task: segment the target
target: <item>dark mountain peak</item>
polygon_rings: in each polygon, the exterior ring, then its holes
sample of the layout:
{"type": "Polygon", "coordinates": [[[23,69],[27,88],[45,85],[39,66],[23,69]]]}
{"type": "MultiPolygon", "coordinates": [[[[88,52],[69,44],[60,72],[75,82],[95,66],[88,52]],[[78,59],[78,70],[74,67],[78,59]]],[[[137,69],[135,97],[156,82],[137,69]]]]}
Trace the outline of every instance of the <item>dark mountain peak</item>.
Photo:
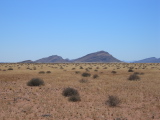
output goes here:
{"type": "Polygon", "coordinates": [[[101,50],[103,51],[98,51],[94,53],[108,53],[108,52],[101,50]]]}
{"type": "Polygon", "coordinates": [[[107,52],[103,51],[97,51],[99,52],[92,53],[90,54],[102,55],[112,56],[107,52]]]}
{"type": "Polygon", "coordinates": [[[56,55],[54,55],[40,59],[34,62],[41,63],[55,63],[68,62],[65,60],[60,56],[56,55]]]}
{"type": "Polygon", "coordinates": [[[97,51],[99,52],[91,53],[80,58],[74,60],[74,62],[121,62],[121,61],[115,58],[107,52],[103,51],[97,51]]]}
{"type": "Polygon", "coordinates": [[[50,56],[45,58],[62,58],[62,57],[57,55],[54,55],[50,56]]]}

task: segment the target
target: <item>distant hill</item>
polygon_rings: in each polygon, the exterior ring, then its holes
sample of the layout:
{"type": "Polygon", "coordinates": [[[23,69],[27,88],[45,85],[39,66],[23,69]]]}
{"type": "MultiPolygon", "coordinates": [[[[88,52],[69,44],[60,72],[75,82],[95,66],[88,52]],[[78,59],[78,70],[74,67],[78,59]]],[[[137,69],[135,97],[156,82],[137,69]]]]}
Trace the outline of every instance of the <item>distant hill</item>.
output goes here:
{"type": "Polygon", "coordinates": [[[151,57],[149,58],[148,58],[140,60],[133,62],[134,63],[160,63],[160,58],[151,57]]]}
{"type": "Polygon", "coordinates": [[[31,60],[26,60],[24,61],[18,63],[35,63],[31,60]]]}
{"type": "Polygon", "coordinates": [[[98,51],[100,52],[91,53],[79,58],[72,60],[67,59],[63,59],[62,57],[57,55],[53,55],[48,57],[42,58],[38,60],[34,61],[28,60],[20,62],[21,63],[73,63],[77,62],[76,63],[80,62],[84,63],[82,62],[108,62],[106,63],[113,62],[121,62],[121,61],[115,58],[107,52],[103,51],[98,51]]]}
{"type": "Polygon", "coordinates": [[[84,56],[77,59],[73,60],[73,62],[121,62],[121,61],[115,58],[107,52],[103,51],[99,51],[99,52],[92,53],[84,56]]]}
{"type": "Polygon", "coordinates": [[[66,59],[64,59],[60,56],[56,55],[54,55],[44,58],[42,58],[33,62],[37,63],[59,63],[70,62],[66,59]]]}

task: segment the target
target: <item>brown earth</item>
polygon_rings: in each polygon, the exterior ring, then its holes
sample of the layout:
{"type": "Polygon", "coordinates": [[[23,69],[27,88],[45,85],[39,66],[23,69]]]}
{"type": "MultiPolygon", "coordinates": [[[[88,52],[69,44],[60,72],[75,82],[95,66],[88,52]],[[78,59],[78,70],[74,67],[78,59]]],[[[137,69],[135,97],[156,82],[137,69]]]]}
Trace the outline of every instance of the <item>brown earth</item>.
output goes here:
{"type": "Polygon", "coordinates": [[[77,64],[69,63],[67,64],[0,64],[0,120],[153,120],[160,120],[160,63],[146,64],[141,64],[133,63],[135,64],[117,63],[86,63],[77,64]],[[62,95],[62,91],[67,87],[71,87],[77,89],[80,95],[81,101],[76,102],[72,102],[68,101],[68,98],[62,95]],[[26,84],[30,79],[38,77],[44,80],[45,84],[44,86],[31,87],[26,84]],[[109,95],[117,96],[121,100],[120,104],[114,107],[111,107],[106,104],[109,95]],[[140,80],[136,81],[129,81],[128,77],[135,72],[139,72],[140,80]],[[82,73],[86,71],[92,75],[89,77],[82,77],[82,73]],[[39,74],[40,70],[45,72],[49,71],[52,73],[39,74]],[[81,78],[88,81],[83,83],[80,82],[81,78]],[[93,75],[97,74],[99,77],[94,79],[93,75]],[[134,72],[127,72],[131,67],[134,72]],[[8,70],[8,68],[12,68],[14,70],[8,70]],[[116,73],[112,73],[112,71],[116,71],[116,73]]]}

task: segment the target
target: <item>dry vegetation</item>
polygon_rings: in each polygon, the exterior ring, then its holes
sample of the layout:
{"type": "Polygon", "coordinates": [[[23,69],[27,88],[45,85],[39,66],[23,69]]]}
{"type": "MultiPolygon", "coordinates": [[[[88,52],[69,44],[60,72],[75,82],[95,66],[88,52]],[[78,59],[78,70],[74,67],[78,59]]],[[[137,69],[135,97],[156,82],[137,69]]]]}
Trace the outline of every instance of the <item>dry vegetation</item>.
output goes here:
{"type": "Polygon", "coordinates": [[[0,120],[153,120],[160,120],[160,64],[157,63],[153,64],[137,64],[115,63],[83,63],[79,64],[77,63],[66,63],[64,64],[0,64],[0,120]],[[67,88],[73,88],[79,95],[73,95],[68,98],[63,95],[63,91],[67,88]],[[33,78],[43,80],[42,84],[35,85],[29,84],[29,81],[33,80],[33,78]],[[129,80],[130,75],[135,75],[131,77],[139,76],[138,78],[129,80]]]}

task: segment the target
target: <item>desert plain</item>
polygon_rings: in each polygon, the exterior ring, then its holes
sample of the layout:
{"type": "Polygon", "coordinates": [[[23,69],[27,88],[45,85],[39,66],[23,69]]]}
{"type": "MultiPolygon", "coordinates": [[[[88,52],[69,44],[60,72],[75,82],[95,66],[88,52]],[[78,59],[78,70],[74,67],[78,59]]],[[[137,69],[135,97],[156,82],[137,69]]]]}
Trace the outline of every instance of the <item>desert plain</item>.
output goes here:
{"type": "Polygon", "coordinates": [[[52,63],[48,64],[36,63],[2,63],[0,66],[0,120],[160,120],[160,63],[52,63]],[[62,93],[67,87],[76,89],[78,91],[80,99],[79,101],[69,101],[67,96],[66,98],[62,93]],[[27,82],[34,78],[39,78],[44,81],[44,85],[36,86],[28,86],[27,82]],[[120,101],[115,106],[109,105],[108,102],[109,96],[115,96],[120,101]],[[128,78],[135,73],[139,78],[135,80],[129,80],[128,78]],[[83,73],[89,73],[91,76],[83,76],[83,73]]]}

